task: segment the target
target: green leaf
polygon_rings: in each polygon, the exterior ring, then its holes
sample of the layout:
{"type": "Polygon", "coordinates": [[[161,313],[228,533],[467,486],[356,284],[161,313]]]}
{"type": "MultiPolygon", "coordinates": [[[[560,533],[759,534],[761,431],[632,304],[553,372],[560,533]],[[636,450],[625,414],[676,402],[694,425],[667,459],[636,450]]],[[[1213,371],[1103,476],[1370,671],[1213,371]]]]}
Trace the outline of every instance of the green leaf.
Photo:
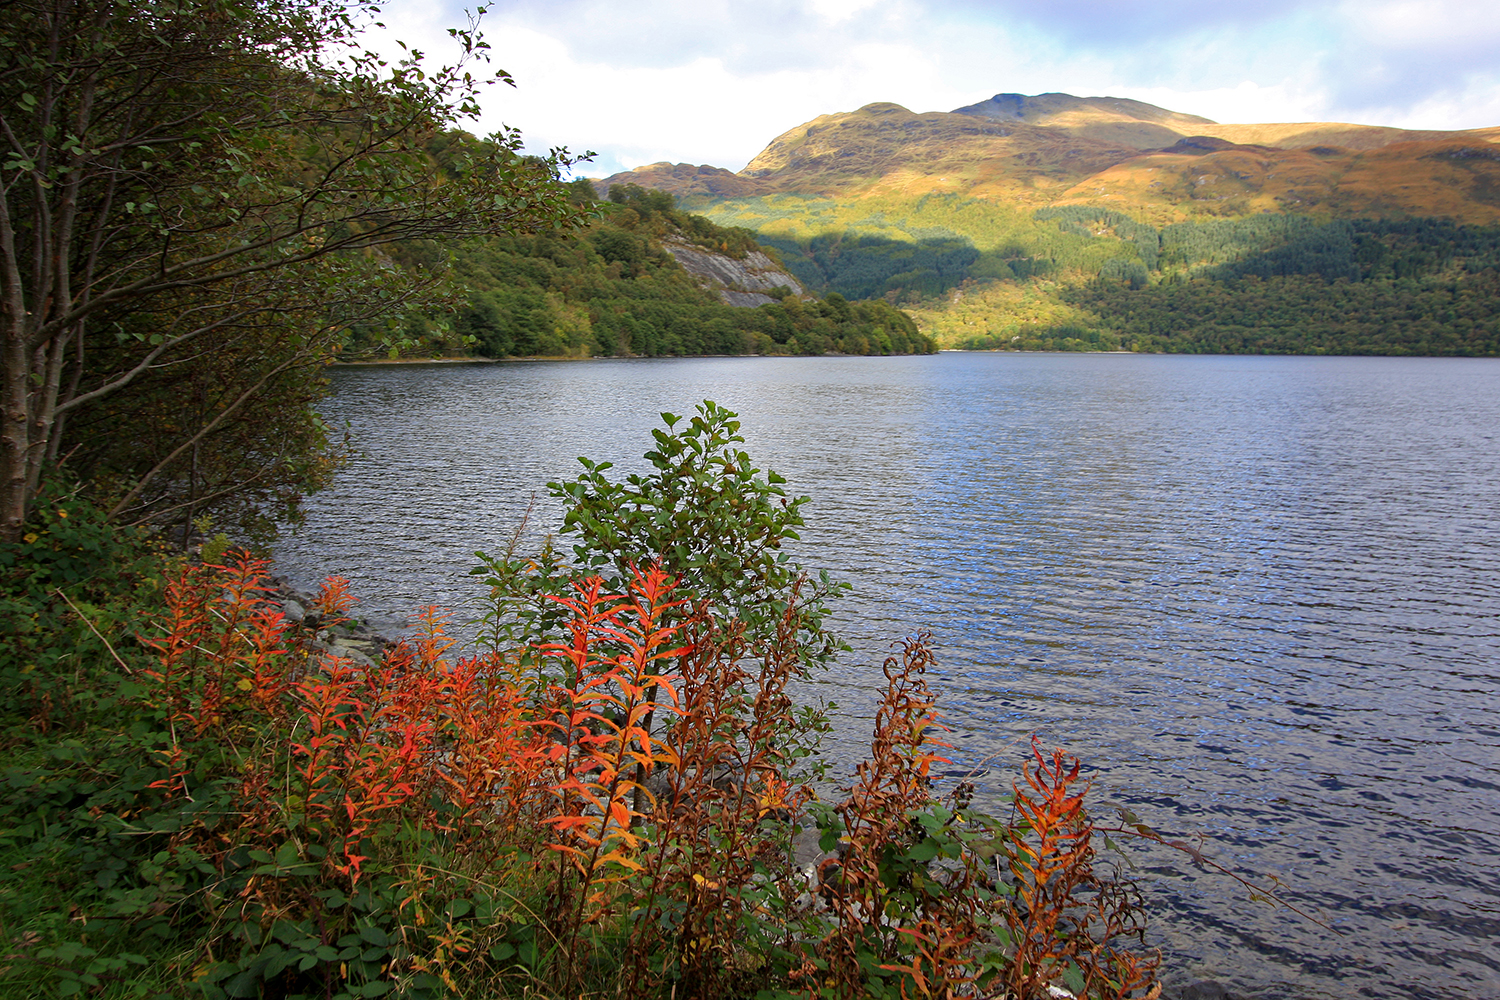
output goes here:
{"type": "Polygon", "coordinates": [[[938,842],[932,838],[926,838],[913,845],[907,850],[906,855],[909,859],[920,864],[926,864],[938,856],[940,850],[938,842]]]}
{"type": "Polygon", "coordinates": [[[1086,984],[1085,978],[1076,964],[1069,962],[1063,970],[1063,980],[1068,989],[1077,996],[1082,994],[1086,984]]]}
{"type": "Polygon", "coordinates": [[[224,987],[225,992],[231,997],[254,997],[260,995],[260,976],[254,971],[244,971],[233,977],[224,987]]]}

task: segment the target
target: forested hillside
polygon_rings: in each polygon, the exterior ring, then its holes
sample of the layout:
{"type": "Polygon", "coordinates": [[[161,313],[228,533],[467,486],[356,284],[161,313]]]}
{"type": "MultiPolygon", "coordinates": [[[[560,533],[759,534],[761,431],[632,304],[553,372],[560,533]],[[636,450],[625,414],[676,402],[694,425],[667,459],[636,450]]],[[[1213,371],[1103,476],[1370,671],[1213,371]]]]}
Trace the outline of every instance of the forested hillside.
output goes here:
{"type": "MultiPolygon", "coordinates": [[[[579,232],[560,231],[471,241],[454,251],[454,276],[467,301],[456,311],[438,310],[418,319],[407,331],[408,352],[465,350],[484,357],[539,356],[665,356],[711,354],[873,354],[926,353],[937,349],[908,316],[884,300],[851,303],[835,291],[820,300],[806,300],[785,286],[770,294],[780,300],[749,309],[727,305],[716,288],[683,269],[663,246],[664,239],[688,244],[737,260],[762,249],[749,229],[723,226],[677,209],[670,193],[616,185],[609,201],[597,202],[587,179],[572,184],[573,198],[598,216],[579,232]]],[[[418,268],[445,249],[429,245],[404,248],[398,258],[407,267],[418,268]]],[[[381,347],[367,330],[351,343],[355,354],[381,347]]]]}
{"type": "Polygon", "coordinates": [[[1158,229],[1111,208],[1065,205],[1022,214],[1010,206],[950,195],[928,195],[902,205],[894,198],[874,197],[855,203],[768,195],[707,209],[715,219],[762,227],[761,241],[779,250],[790,271],[812,290],[899,302],[942,346],[978,349],[1115,349],[1176,351],[1464,354],[1499,353],[1500,226],[1466,226],[1435,218],[1332,220],[1285,213],[1179,222],[1158,229]]]}
{"type": "Polygon", "coordinates": [[[1043,296],[1052,300],[1050,312],[999,306],[1001,289],[973,288],[938,311],[919,312],[947,342],[960,347],[1071,350],[1111,349],[1204,353],[1327,353],[1497,356],[1500,344],[1500,227],[1466,227],[1435,219],[1318,221],[1298,216],[1261,216],[1240,220],[1177,224],[1158,231],[1107,210],[1078,208],[1037,213],[1061,228],[1117,243],[1131,254],[1107,262],[1092,279],[1048,283],[1043,296]]]}
{"type": "Polygon", "coordinates": [[[1025,278],[1069,269],[1095,273],[1110,259],[1127,251],[1037,223],[1032,211],[1005,203],[950,194],[926,194],[914,199],[892,194],[870,194],[855,201],[822,196],[771,195],[720,201],[702,196],[685,198],[685,205],[720,224],[753,230],[763,244],[776,248],[791,272],[810,289],[818,293],[837,292],[848,298],[881,297],[898,304],[921,303],[972,280],[1025,278]]]}

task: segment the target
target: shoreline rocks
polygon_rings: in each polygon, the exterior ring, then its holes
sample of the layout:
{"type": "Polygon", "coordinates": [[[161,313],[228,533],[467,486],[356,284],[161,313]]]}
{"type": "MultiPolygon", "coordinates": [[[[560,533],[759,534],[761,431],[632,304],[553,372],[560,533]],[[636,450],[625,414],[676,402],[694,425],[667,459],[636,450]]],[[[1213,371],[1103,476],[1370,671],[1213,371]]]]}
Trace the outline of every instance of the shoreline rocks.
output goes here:
{"type": "Polygon", "coordinates": [[[356,621],[324,626],[321,615],[309,610],[315,603],[316,595],[295,588],[287,577],[275,573],[269,578],[275,589],[266,595],[269,602],[280,607],[286,620],[302,630],[304,647],[311,651],[344,658],[361,667],[375,667],[386,649],[396,646],[398,642],[356,621]]]}

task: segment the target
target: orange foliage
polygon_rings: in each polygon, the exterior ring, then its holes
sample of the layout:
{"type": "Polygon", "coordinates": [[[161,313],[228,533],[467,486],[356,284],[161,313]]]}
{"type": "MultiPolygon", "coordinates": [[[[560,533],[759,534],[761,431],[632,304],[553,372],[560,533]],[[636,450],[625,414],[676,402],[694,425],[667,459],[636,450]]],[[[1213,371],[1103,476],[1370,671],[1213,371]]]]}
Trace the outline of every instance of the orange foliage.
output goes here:
{"type": "MultiPolygon", "coordinates": [[[[317,953],[364,927],[328,899],[368,893],[372,879],[397,901],[388,916],[402,927],[372,975],[454,984],[455,969],[482,967],[489,941],[517,916],[472,923],[431,919],[436,861],[419,846],[441,842],[441,864],[492,873],[506,856],[547,886],[543,910],[528,913],[553,944],[545,965],[558,992],[583,990],[593,941],[612,933],[621,995],[728,995],[774,976],[811,996],[863,997],[884,976],[902,998],[947,998],[1000,987],[1030,997],[1070,966],[1083,973],[1090,997],[1125,999],[1151,986],[1153,963],[1116,949],[1114,939],[1138,931],[1138,906],[1126,890],[1095,875],[1077,761],[1036,751],[1014,798],[1020,821],[1005,828],[970,810],[962,788],[942,804],[932,795],[933,766],[946,761],[934,696],[924,677],[933,658],[925,637],[911,639],[884,666],[887,683],[870,749],[842,803],[821,813],[820,832],[840,842],[810,884],[793,862],[792,836],[814,806],[812,789],[796,782],[794,733],[807,729],[786,689],[802,661],[796,590],[762,657],[746,662],[740,624],[715,620],[673,596],[674,580],[657,568],[636,572],[623,594],[607,593],[597,576],[549,598],[564,614],[561,634],[524,650],[447,659],[453,643],[436,608],[423,612],[416,634],[366,666],[309,650],[266,597],[266,564],[242,556],[224,567],[188,567],[168,585],[150,697],[169,722],[169,776],[151,785],[169,801],[193,799],[201,759],[218,752],[237,769],[238,809],[213,826],[187,828],[179,839],[207,847],[232,894],[222,902],[251,948],[290,919],[309,943],[302,964],[333,982],[348,972],[317,953]],[[999,887],[991,858],[1007,859],[1016,892],[999,887]],[[236,876],[246,851],[262,866],[236,876]]],[[[334,579],[315,603],[325,621],[342,619],[353,604],[346,581],[334,579]]]]}

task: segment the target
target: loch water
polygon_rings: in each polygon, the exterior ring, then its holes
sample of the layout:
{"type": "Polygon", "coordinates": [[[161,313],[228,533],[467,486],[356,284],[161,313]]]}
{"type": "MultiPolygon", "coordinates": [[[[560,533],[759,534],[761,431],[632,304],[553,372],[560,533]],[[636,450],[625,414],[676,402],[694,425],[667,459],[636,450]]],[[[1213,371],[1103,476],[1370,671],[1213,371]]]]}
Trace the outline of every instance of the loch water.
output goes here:
{"type": "Polygon", "coordinates": [[[427,603],[477,615],[483,596],[466,575],[476,550],[535,547],[561,520],[544,483],[577,475],[580,454],[637,472],[661,410],[688,415],[706,397],[740,413],[751,456],[812,498],[798,558],[853,584],[836,622],[856,650],[809,692],[842,705],[828,752],[837,770],[853,760],[889,642],[918,628],[932,631],[940,662],[934,681],[955,743],[954,776],[979,764],[989,793],[1005,791],[1033,735],[1081,756],[1092,775],[1095,813],[1121,803],[1164,834],[1202,841],[1207,855],[1243,874],[1279,878],[1284,896],[1335,930],[1248,898],[1244,889],[1161,850],[1130,848],[1171,985],[1214,979],[1239,996],[1262,998],[1500,998],[1500,360],[945,353],[934,357],[626,360],[338,368],[325,415],[351,429],[360,452],[308,506],[307,524],[278,543],[279,567],[303,585],[335,573],[354,580],[362,618],[393,632],[427,603]]]}

